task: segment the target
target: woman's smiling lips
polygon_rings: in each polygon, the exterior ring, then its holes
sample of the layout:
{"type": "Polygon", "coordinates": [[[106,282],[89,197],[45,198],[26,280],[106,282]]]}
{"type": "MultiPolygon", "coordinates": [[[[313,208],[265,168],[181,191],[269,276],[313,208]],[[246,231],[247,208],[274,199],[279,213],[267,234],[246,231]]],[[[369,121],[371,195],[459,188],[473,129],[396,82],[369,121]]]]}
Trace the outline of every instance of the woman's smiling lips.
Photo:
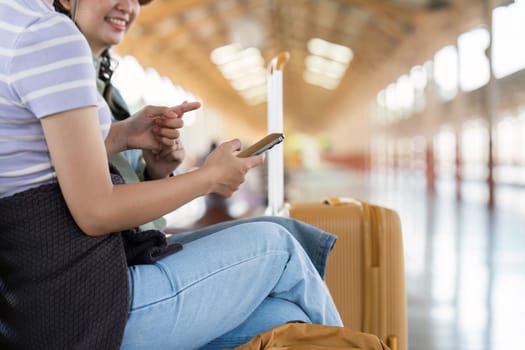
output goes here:
{"type": "Polygon", "coordinates": [[[125,19],[112,17],[106,17],[106,21],[115,29],[121,31],[122,31],[126,30],[128,22],[125,19]]]}

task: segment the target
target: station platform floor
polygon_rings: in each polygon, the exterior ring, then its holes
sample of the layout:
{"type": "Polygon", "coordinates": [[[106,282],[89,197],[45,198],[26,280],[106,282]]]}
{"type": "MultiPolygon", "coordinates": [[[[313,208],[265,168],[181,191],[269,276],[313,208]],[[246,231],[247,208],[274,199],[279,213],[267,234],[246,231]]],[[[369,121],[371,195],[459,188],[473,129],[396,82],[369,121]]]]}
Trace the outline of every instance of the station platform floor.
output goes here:
{"type": "Polygon", "coordinates": [[[410,350],[495,350],[523,348],[523,338],[525,327],[525,187],[496,186],[496,207],[490,210],[486,204],[487,191],[483,183],[463,183],[462,188],[462,201],[455,200],[453,181],[439,180],[436,185],[436,194],[428,195],[422,174],[388,172],[383,170],[370,173],[353,172],[347,169],[323,168],[309,171],[291,172],[286,186],[288,199],[292,201],[318,201],[327,196],[355,197],[392,208],[400,214],[403,229],[410,350]]]}

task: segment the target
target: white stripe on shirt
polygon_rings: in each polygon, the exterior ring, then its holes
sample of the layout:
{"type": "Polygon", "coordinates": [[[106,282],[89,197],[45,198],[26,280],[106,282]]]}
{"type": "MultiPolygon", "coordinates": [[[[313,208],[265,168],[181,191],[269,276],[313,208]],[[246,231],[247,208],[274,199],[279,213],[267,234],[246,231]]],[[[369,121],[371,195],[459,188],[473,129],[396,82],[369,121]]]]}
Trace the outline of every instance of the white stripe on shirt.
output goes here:
{"type": "Polygon", "coordinates": [[[80,34],[71,35],[49,40],[33,45],[26,47],[16,49],[12,49],[0,48],[0,55],[9,57],[13,57],[24,55],[43,50],[44,49],[49,48],[76,41],[85,41],[85,38],[80,34]]]}
{"type": "Polygon", "coordinates": [[[8,159],[13,158],[14,158],[28,154],[30,154],[30,152],[15,152],[10,154],[0,155],[0,160],[8,159]]]}
{"type": "Polygon", "coordinates": [[[0,82],[11,83],[17,81],[17,80],[55,70],[59,70],[62,68],[79,64],[93,64],[93,60],[88,57],[79,57],[75,58],[72,58],[56,62],[46,65],[22,71],[12,75],[8,76],[4,75],[0,75],[0,82]]]}
{"type": "Polygon", "coordinates": [[[46,6],[45,1],[47,0],[43,0],[41,1],[37,1],[37,5],[42,9],[44,10],[48,10],[50,8],[46,6]]]}
{"type": "Polygon", "coordinates": [[[21,142],[28,141],[38,141],[45,140],[45,137],[42,135],[32,135],[28,136],[21,135],[19,136],[0,136],[0,142],[23,141],[21,142]]]}
{"type": "Polygon", "coordinates": [[[58,92],[64,91],[70,89],[81,87],[93,86],[96,87],[95,84],[96,84],[94,80],[80,80],[76,81],[60,84],[42,89],[33,91],[32,93],[26,95],[21,98],[22,103],[25,104],[30,101],[44,96],[58,92]]]}
{"type": "Polygon", "coordinates": [[[15,101],[8,100],[4,98],[0,97],[0,104],[10,106],[15,106],[21,108],[25,107],[24,106],[23,104],[15,102],[15,101]]]}
{"type": "Polygon", "coordinates": [[[17,3],[12,1],[13,0],[0,0],[0,4],[2,4],[6,5],[19,12],[30,16],[38,16],[39,14],[38,12],[32,11],[27,8],[22,6],[17,3]]]}
{"type": "Polygon", "coordinates": [[[0,177],[13,177],[22,176],[39,172],[45,170],[49,169],[52,167],[51,163],[47,162],[49,163],[44,163],[36,165],[26,168],[0,173],[0,177]]]}
{"type": "Polygon", "coordinates": [[[19,125],[23,125],[34,124],[39,123],[39,120],[35,118],[27,119],[16,119],[0,117],[0,124],[5,124],[12,125],[12,124],[19,125]]]}
{"type": "Polygon", "coordinates": [[[3,30],[18,34],[18,33],[22,33],[24,31],[28,31],[33,32],[51,27],[68,19],[54,17],[46,22],[41,23],[35,25],[30,28],[26,28],[21,26],[19,26],[4,22],[0,22],[0,29],[3,30]]]}

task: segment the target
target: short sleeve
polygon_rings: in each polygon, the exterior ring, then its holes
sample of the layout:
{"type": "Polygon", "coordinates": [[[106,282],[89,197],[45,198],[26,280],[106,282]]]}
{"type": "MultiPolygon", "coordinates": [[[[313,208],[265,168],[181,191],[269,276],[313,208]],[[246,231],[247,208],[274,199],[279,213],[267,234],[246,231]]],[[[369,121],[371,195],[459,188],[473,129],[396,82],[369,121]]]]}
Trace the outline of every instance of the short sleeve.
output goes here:
{"type": "Polygon", "coordinates": [[[92,56],[88,45],[84,37],[71,21],[66,17],[55,13],[51,16],[45,17],[28,27],[18,38],[10,68],[11,88],[21,104],[39,118],[56,113],[87,106],[97,106],[98,100],[98,94],[92,56]],[[35,27],[42,27],[42,22],[50,21],[45,30],[36,30],[35,27]]]}

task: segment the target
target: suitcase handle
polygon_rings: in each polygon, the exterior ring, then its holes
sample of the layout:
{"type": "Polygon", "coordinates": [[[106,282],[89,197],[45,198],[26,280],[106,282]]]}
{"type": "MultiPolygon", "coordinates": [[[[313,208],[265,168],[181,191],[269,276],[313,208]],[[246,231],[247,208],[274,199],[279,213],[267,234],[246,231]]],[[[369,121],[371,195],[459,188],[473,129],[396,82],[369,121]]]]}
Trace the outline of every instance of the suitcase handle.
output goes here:
{"type": "Polygon", "coordinates": [[[350,204],[355,204],[362,205],[363,201],[357,199],[344,197],[328,197],[323,200],[323,204],[324,204],[332,206],[340,206],[350,204]]]}
{"type": "Polygon", "coordinates": [[[288,61],[290,57],[290,53],[286,51],[280,53],[272,59],[268,65],[268,74],[272,75],[274,71],[283,70],[285,63],[288,62],[288,61]]]}

